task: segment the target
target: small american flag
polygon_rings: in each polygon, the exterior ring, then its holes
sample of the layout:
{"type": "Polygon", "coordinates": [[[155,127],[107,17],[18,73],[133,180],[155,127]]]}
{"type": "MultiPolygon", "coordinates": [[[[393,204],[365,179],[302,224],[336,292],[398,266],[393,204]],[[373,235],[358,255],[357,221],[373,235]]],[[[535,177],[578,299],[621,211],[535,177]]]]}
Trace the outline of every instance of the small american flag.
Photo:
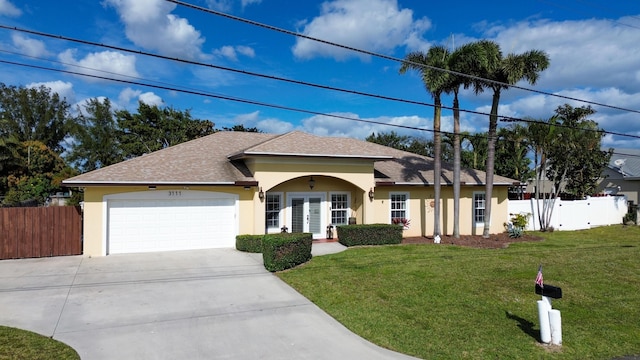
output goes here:
{"type": "Polygon", "coordinates": [[[539,288],[543,288],[543,278],[542,269],[542,265],[539,265],[539,267],[535,282],[536,284],[537,285],[541,287],[539,288]]]}

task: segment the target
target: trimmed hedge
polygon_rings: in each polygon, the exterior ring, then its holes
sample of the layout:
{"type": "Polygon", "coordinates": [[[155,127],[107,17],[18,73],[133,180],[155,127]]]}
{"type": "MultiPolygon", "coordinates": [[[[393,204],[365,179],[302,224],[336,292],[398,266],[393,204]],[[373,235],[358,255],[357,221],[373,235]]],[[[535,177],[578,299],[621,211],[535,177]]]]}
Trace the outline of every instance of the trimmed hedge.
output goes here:
{"type": "Polygon", "coordinates": [[[254,253],[262,253],[262,240],[265,235],[237,235],[236,238],[236,249],[240,251],[254,253]]]}
{"type": "Polygon", "coordinates": [[[348,247],[352,246],[367,245],[376,245],[399,244],[402,242],[403,227],[398,225],[388,224],[360,224],[358,225],[346,225],[337,227],[337,231],[339,242],[343,245],[348,247]]]}
{"type": "Polygon", "coordinates": [[[263,262],[266,269],[271,272],[280,271],[291,268],[308,261],[311,259],[312,233],[280,233],[278,234],[268,234],[263,237],[262,246],[263,262]]]}

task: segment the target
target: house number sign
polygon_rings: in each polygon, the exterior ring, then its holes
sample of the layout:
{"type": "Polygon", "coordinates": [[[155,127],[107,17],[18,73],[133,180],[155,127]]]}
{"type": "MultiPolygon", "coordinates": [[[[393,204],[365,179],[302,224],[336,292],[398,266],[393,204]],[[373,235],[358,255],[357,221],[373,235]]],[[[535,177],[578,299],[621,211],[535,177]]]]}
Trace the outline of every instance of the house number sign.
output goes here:
{"type": "Polygon", "coordinates": [[[182,195],[181,191],[168,191],[169,197],[177,197],[182,196],[182,195]]]}

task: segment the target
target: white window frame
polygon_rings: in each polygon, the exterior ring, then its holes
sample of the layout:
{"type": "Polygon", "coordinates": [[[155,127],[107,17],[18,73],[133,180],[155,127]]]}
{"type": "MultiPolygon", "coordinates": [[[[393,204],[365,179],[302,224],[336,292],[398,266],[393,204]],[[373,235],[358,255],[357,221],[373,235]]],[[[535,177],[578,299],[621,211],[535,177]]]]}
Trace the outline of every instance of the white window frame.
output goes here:
{"type": "Polygon", "coordinates": [[[476,226],[483,225],[486,217],[486,204],[487,200],[486,197],[486,193],[482,191],[477,191],[479,192],[473,192],[473,200],[472,210],[473,222],[476,226]],[[477,205],[476,196],[478,195],[483,195],[484,199],[483,203],[483,207],[478,207],[477,205]],[[479,209],[484,210],[484,212],[482,217],[482,221],[477,221],[477,210],[481,210],[479,209]]]}
{"type": "Polygon", "coordinates": [[[408,192],[390,192],[389,195],[389,223],[392,224],[393,222],[393,211],[398,211],[398,209],[393,209],[393,197],[395,196],[399,196],[403,195],[405,196],[405,200],[404,209],[405,214],[404,218],[408,220],[410,220],[410,193],[408,192]]]}
{"type": "Polygon", "coordinates": [[[283,202],[284,200],[284,193],[280,192],[269,192],[265,194],[265,227],[268,233],[274,233],[281,232],[281,229],[284,224],[283,221],[283,212],[285,207],[283,202]],[[277,196],[279,199],[279,206],[280,208],[278,212],[278,227],[270,227],[266,224],[267,220],[267,214],[268,212],[267,207],[267,203],[269,196],[277,196]]]}
{"type": "Polygon", "coordinates": [[[349,220],[349,217],[351,217],[351,210],[350,206],[351,202],[351,194],[348,192],[330,192],[329,195],[328,205],[329,207],[329,223],[335,227],[337,225],[347,225],[349,220]],[[333,217],[332,215],[334,210],[332,207],[333,203],[332,204],[333,195],[346,195],[346,208],[342,209],[337,209],[341,211],[346,210],[345,224],[336,224],[332,223],[333,217]]]}

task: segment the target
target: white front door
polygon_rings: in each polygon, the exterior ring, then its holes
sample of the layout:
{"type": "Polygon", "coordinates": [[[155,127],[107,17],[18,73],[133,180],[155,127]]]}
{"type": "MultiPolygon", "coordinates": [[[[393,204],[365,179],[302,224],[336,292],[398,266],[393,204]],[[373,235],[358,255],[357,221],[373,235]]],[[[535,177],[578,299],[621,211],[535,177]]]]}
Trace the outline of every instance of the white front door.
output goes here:
{"type": "Polygon", "coordinates": [[[324,231],[326,226],[326,197],[325,193],[287,193],[288,210],[288,223],[291,233],[306,232],[312,233],[314,238],[322,238],[326,236],[324,231]]]}

